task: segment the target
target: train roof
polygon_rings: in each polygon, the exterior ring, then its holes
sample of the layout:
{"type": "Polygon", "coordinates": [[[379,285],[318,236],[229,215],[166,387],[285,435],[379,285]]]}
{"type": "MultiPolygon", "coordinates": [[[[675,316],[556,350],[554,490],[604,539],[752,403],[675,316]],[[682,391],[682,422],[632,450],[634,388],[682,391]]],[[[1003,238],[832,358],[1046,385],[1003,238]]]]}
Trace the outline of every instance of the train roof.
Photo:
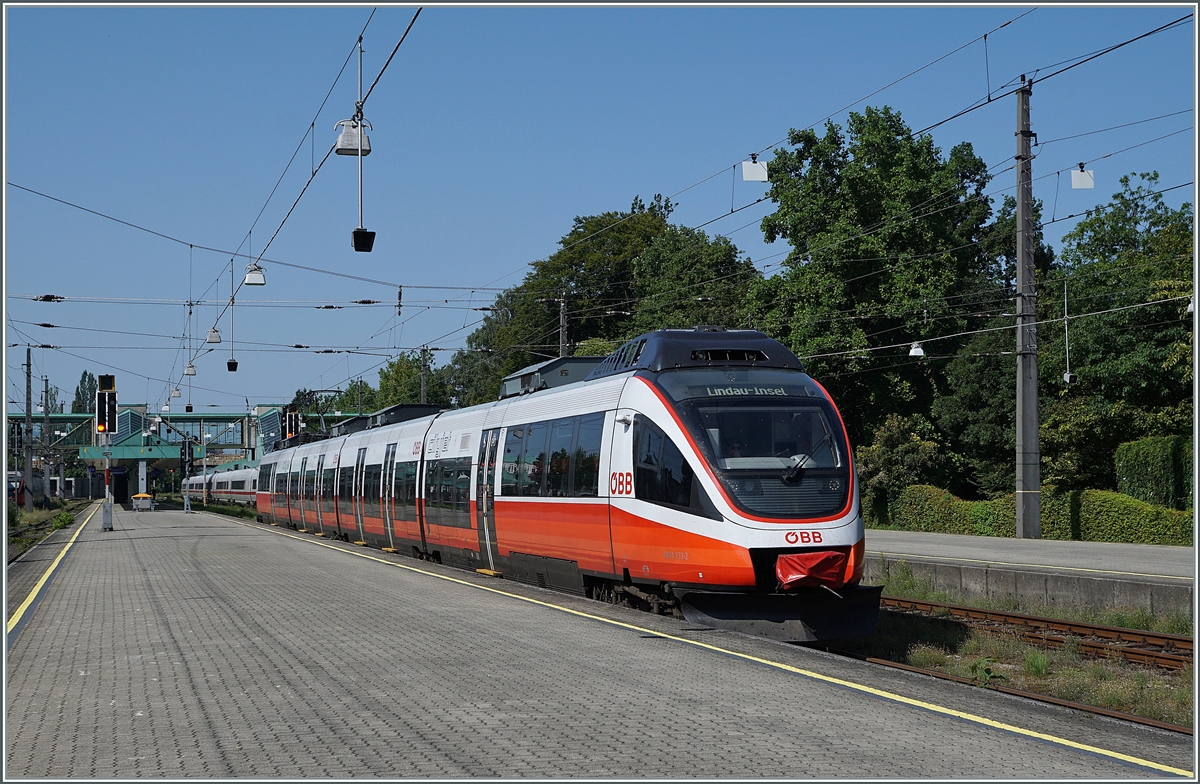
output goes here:
{"type": "Polygon", "coordinates": [[[587,376],[587,381],[639,369],[654,371],[683,367],[743,366],[793,369],[803,371],[802,362],[782,344],[758,330],[729,330],[714,326],[698,326],[691,329],[664,329],[644,334],[627,342],[607,357],[587,376]]]}

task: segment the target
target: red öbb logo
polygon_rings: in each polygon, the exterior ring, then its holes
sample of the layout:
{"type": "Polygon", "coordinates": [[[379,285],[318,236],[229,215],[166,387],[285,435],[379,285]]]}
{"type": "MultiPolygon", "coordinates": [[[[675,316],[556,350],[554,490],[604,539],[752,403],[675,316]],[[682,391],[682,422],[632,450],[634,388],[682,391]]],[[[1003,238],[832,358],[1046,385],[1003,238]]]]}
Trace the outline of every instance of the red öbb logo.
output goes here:
{"type": "Polygon", "coordinates": [[[793,531],[789,531],[785,536],[786,541],[791,544],[797,543],[799,539],[798,533],[793,531]]]}
{"type": "Polygon", "coordinates": [[[820,531],[790,531],[785,534],[785,539],[787,543],[792,544],[802,543],[807,544],[819,544],[823,542],[823,538],[820,531]]]}

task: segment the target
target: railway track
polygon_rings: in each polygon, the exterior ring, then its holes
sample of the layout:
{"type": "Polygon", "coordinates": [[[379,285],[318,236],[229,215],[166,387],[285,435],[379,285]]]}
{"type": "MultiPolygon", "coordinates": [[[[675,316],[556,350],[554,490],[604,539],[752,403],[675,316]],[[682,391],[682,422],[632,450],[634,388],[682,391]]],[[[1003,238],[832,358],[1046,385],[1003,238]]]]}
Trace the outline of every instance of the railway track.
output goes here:
{"type": "Polygon", "coordinates": [[[881,607],[937,617],[951,617],[977,628],[1015,631],[1024,641],[1048,647],[1061,648],[1071,641],[1086,655],[1098,658],[1117,657],[1133,663],[1156,666],[1165,669],[1180,670],[1193,664],[1193,639],[1189,637],[1038,617],[1008,612],[973,608],[936,602],[912,600],[883,596],[881,607]]]}

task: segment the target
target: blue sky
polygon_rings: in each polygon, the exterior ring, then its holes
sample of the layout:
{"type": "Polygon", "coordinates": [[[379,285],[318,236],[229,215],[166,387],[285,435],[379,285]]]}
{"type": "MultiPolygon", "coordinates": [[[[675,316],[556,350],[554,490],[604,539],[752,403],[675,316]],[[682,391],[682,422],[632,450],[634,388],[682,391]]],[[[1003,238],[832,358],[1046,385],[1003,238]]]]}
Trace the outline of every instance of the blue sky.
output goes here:
{"type": "MultiPolygon", "coordinates": [[[[519,284],[529,263],[553,253],[575,216],[627,209],[635,196],[674,195],[673,221],[695,227],[760,198],[767,188],[733,177],[732,166],[800,129],[869,105],[890,105],[915,131],[945,119],[1027,74],[1047,75],[1069,61],[1187,16],[1191,5],[1024,7],[426,7],[365,105],[373,151],[363,162],[364,225],[378,233],[372,254],[353,253],[349,233],[359,223],[355,158],[331,155],[285,222],[285,215],[336,135],[334,123],[353,114],[358,58],[352,58],[315,122],[315,144],[304,136],[373,7],[9,7],[5,9],[5,227],[6,345],[5,381],[9,410],[24,408],[24,343],[61,346],[33,351],[34,376],[48,375],[69,402],[82,371],[116,374],[122,402],[161,406],[182,376],[188,299],[195,300],[192,353],[216,322],[225,342],[194,361],[198,373],[182,391],[200,411],[290,400],[297,388],[341,388],[360,375],[376,386],[378,366],[399,347],[460,347],[497,287],[519,284]],[[233,325],[217,312],[229,300],[232,251],[257,254],[279,228],[264,260],[268,286],[238,292],[233,325]],[[217,252],[194,249],[14,188],[25,187],[217,252]],[[389,306],[350,306],[355,299],[396,300],[395,284],[405,285],[403,316],[389,306]],[[861,98],[993,30],[987,37],[861,102],[861,98]],[[333,355],[255,345],[251,342],[356,349],[333,355]],[[382,281],[376,284],[271,264],[269,259],[382,281]],[[59,304],[24,299],[44,293],[68,297],[59,304]],[[227,373],[231,330],[239,370],[227,373]],[[266,201],[299,144],[300,149],[272,199],[266,201]]],[[[1194,181],[1195,25],[1189,23],[1119,49],[1033,86],[1031,125],[1042,142],[1137,122],[1127,127],[1038,146],[1034,190],[1051,218],[1080,212],[1110,199],[1124,173],[1157,170],[1162,188],[1194,181]],[[1052,174],[1081,161],[1096,173],[1095,190],[1071,190],[1069,175],[1052,174]]],[[[944,154],[964,140],[992,167],[1007,169],[1015,150],[1016,97],[1008,96],[931,131],[944,154]]],[[[711,223],[704,230],[729,236],[768,275],[788,249],[763,243],[758,223],[773,208],[769,200],[711,223]]],[[[374,80],[417,8],[379,7],[364,34],[364,90],[374,80]]],[[[1011,169],[992,181],[997,203],[1016,181],[1011,169]]],[[[1195,199],[1191,184],[1164,195],[1171,206],[1195,199]]],[[[1046,227],[1055,248],[1074,220],[1046,227]]],[[[240,282],[247,259],[233,263],[240,282]]]]}

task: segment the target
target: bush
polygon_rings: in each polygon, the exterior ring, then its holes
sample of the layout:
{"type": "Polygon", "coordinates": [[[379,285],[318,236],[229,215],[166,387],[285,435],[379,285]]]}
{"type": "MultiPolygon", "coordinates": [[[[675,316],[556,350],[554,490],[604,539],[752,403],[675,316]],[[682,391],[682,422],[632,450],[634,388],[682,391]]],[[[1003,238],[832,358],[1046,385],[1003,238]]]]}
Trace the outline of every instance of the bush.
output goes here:
{"type": "Polygon", "coordinates": [[[1175,509],[1186,509],[1192,506],[1192,440],[1181,436],[1167,436],[1142,439],[1121,444],[1116,450],[1114,456],[1117,491],[1123,494],[1148,503],[1175,509]]]}
{"type": "Polygon", "coordinates": [[[15,528],[19,523],[21,511],[17,504],[12,499],[8,499],[7,504],[7,526],[10,528],[15,528]]]}
{"type": "MultiPolygon", "coordinates": [[[[1176,545],[1192,545],[1192,513],[1152,505],[1118,493],[1096,490],[1074,491],[1044,486],[1041,495],[1041,535],[1043,539],[1096,541],[1176,545]]],[[[892,522],[904,530],[1003,537],[1015,537],[1015,494],[987,501],[964,501],[939,488],[926,485],[912,485],[904,489],[893,507],[892,522]]]]}
{"type": "Polygon", "coordinates": [[[1121,542],[1151,544],[1191,545],[1193,540],[1193,514],[1189,511],[1180,511],[1155,505],[1115,492],[1096,490],[1086,490],[1081,494],[1079,520],[1081,539],[1088,541],[1121,542]]]}

